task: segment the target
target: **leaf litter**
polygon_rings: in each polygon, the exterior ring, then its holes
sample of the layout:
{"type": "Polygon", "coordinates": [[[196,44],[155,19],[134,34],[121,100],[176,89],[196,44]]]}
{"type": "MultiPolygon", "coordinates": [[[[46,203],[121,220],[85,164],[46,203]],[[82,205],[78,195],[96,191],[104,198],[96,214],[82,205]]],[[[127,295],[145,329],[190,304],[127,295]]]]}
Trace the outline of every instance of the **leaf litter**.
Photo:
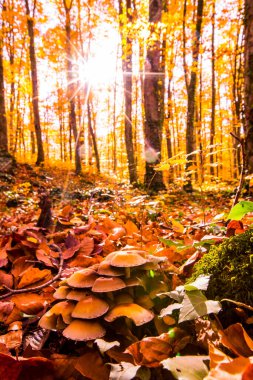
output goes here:
{"type": "MultiPolygon", "coordinates": [[[[231,236],[243,233],[251,227],[251,203],[242,204],[229,214],[232,202],[231,193],[226,190],[199,192],[190,195],[175,189],[151,196],[142,191],[123,184],[119,185],[101,177],[69,175],[66,183],[66,174],[55,169],[33,168],[28,165],[18,165],[17,174],[10,179],[1,178],[3,190],[0,205],[0,345],[1,379],[23,379],[24,373],[27,379],[130,379],[134,378],[193,379],[232,379],[250,379],[253,364],[252,343],[253,334],[252,329],[253,312],[251,306],[241,302],[210,300],[204,295],[209,279],[200,278],[190,284],[186,281],[191,275],[194,265],[213,246],[217,246],[231,236]],[[105,315],[103,323],[106,336],[87,341],[76,341],[63,337],[62,330],[74,317],[62,310],[60,302],[69,304],[68,292],[60,293],[61,287],[66,287],[66,281],[75,273],[91,267],[96,274],[101,262],[114,271],[104,277],[114,275],[129,283],[126,288],[106,294],[109,311],[121,309],[120,315],[113,320],[105,315]],[[139,251],[146,263],[117,272],[108,258],[111,253],[139,251]],[[128,310],[146,310],[152,317],[140,326],[134,324],[133,320],[123,316],[124,305],[128,305],[128,310]],[[56,328],[52,331],[39,327],[39,321],[56,304],[60,312],[52,315],[56,328]],[[228,223],[226,219],[230,214],[236,220],[228,223]],[[55,298],[56,292],[63,295],[62,301],[55,298]]],[[[93,291],[89,288],[77,292],[73,297],[90,297],[93,291]]]]}

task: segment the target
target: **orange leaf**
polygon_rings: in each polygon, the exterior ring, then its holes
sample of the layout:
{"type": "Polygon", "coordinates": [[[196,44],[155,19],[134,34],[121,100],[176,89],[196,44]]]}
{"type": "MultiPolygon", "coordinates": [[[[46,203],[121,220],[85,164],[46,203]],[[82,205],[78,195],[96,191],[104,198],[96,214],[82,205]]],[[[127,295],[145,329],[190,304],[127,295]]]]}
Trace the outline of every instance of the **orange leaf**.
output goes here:
{"type": "Polygon", "coordinates": [[[3,285],[8,286],[6,287],[12,288],[13,284],[13,279],[12,275],[8,274],[1,270],[0,271],[0,286],[3,285]]]}
{"type": "Polygon", "coordinates": [[[45,303],[44,299],[40,296],[36,294],[31,293],[27,293],[25,294],[19,294],[12,296],[12,300],[15,304],[19,310],[20,309],[23,313],[30,315],[35,315],[42,311],[45,307],[45,303]]]}
{"type": "Polygon", "coordinates": [[[127,232],[127,235],[132,235],[134,233],[138,233],[139,231],[139,230],[135,223],[131,222],[133,221],[128,220],[125,224],[124,226],[127,232]]]}
{"type": "Polygon", "coordinates": [[[149,367],[157,367],[161,365],[161,361],[173,356],[188,344],[190,340],[190,336],[189,336],[182,330],[178,328],[173,328],[170,333],[164,333],[157,337],[149,337],[145,338],[138,342],[134,343],[127,348],[126,352],[131,354],[133,356],[135,364],[139,365],[143,365],[149,367]]]}
{"type": "Polygon", "coordinates": [[[47,270],[48,269],[41,270],[37,268],[29,268],[24,274],[21,279],[18,285],[18,289],[23,288],[30,285],[34,284],[44,279],[48,280],[48,278],[46,278],[50,275],[51,277],[51,271],[47,270]]]}
{"type": "Polygon", "coordinates": [[[16,331],[11,331],[4,335],[1,335],[0,338],[0,343],[5,344],[5,346],[9,349],[17,349],[21,346],[22,342],[22,331],[20,330],[16,331]]]}
{"type": "Polygon", "coordinates": [[[108,367],[106,367],[98,352],[94,350],[90,350],[90,351],[81,356],[78,360],[75,366],[76,370],[80,372],[82,375],[93,380],[108,380],[109,378],[109,373],[110,371],[108,367]]]}
{"type": "Polygon", "coordinates": [[[221,343],[225,346],[231,350],[237,355],[241,356],[248,357],[253,355],[253,341],[249,336],[243,327],[240,323],[235,323],[237,324],[230,325],[227,329],[223,330],[219,330],[219,333],[221,337],[221,343]]]}
{"type": "Polygon", "coordinates": [[[84,237],[81,241],[79,252],[80,255],[84,255],[89,256],[92,252],[94,248],[94,242],[93,238],[88,237],[84,237]]]}
{"type": "Polygon", "coordinates": [[[0,322],[5,322],[7,318],[11,313],[14,307],[14,303],[12,302],[5,302],[1,301],[0,304],[0,322]]]}
{"type": "MultiPolygon", "coordinates": [[[[221,363],[216,367],[209,372],[208,376],[205,377],[205,380],[241,380],[243,379],[242,375],[243,375],[250,364],[250,360],[247,358],[242,357],[238,357],[238,358],[230,360],[228,363],[221,363]]],[[[247,378],[246,376],[245,380],[250,380],[253,378],[247,378]]]]}
{"type": "Polygon", "coordinates": [[[232,220],[228,223],[227,228],[226,236],[229,237],[234,236],[236,234],[240,234],[245,232],[244,230],[243,223],[240,221],[232,220]]]}
{"type": "Polygon", "coordinates": [[[18,277],[23,275],[26,270],[33,267],[33,264],[29,262],[27,262],[27,258],[26,256],[22,256],[22,257],[17,258],[13,263],[11,272],[13,276],[17,278],[18,277]]]}

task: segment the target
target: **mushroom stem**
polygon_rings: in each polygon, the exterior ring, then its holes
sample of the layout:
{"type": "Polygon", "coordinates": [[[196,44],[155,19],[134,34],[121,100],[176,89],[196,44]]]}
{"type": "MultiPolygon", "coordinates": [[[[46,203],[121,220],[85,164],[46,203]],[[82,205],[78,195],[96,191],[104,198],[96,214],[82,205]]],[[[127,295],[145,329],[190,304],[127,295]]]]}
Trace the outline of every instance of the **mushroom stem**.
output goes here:
{"type": "Polygon", "coordinates": [[[114,301],[114,297],[113,292],[106,292],[106,294],[111,301],[114,301]]]}
{"type": "Polygon", "coordinates": [[[131,268],[129,267],[125,267],[125,276],[126,278],[130,278],[131,272],[131,268]]]}

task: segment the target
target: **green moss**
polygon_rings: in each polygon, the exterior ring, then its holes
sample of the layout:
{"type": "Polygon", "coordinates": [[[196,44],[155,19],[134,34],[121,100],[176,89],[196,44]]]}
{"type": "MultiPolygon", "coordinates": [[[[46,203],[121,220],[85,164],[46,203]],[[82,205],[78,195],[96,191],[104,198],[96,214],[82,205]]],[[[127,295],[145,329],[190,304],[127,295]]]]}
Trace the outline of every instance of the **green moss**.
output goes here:
{"type": "Polygon", "coordinates": [[[249,230],[243,234],[237,235],[226,240],[218,246],[213,246],[208,253],[206,253],[194,267],[192,277],[186,282],[191,282],[196,279],[199,275],[207,274],[211,274],[210,282],[206,294],[209,299],[216,299],[220,300],[224,298],[229,298],[238,301],[253,305],[253,230],[249,230]]]}

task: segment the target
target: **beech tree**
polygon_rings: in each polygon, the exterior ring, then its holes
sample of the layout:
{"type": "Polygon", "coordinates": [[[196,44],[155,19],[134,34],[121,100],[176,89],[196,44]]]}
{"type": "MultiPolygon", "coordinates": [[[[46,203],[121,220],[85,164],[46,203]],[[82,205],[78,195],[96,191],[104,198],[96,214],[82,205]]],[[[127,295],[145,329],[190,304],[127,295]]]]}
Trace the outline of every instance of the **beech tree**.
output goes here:
{"type": "MultiPolygon", "coordinates": [[[[3,22],[1,23],[0,36],[0,152],[4,154],[8,153],[8,141],[7,122],[6,116],[5,97],[4,77],[3,58],[3,22]]],[[[5,6],[5,2],[3,1],[1,5],[3,13],[5,6]]]]}
{"type": "MultiPolygon", "coordinates": [[[[153,166],[160,162],[160,158],[162,138],[162,132],[164,117],[164,66],[162,50],[162,44],[159,37],[156,37],[148,46],[145,66],[144,89],[144,96],[145,118],[144,126],[145,148],[146,167],[145,182],[146,187],[152,190],[160,190],[165,188],[161,171],[155,171],[153,166]]],[[[161,20],[163,5],[162,0],[149,0],[149,19],[151,31],[154,37],[159,35],[158,25],[161,20]]]]}
{"type": "Polygon", "coordinates": [[[33,109],[34,125],[36,137],[37,147],[37,155],[36,166],[44,162],[44,153],[42,139],[41,125],[40,121],[39,102],[38,77],[37,68],[37,64],[35,48],[34,29],[34,20],[36,8],[36,0],[32,1],[32,9],[30,9],[29,0],[24,0],[25,2],[27,20],[27,24],[29,39],[29,53],[31,69],[32,89],[32,101],[33,109]]]}
{"type": "Polygon", "coordinates": [[[246,123],[246,148],[247,168],[249,173],[253,173],[253,4],[252,0],[245,0],[245,101],[246,123]]]}
{"type": "Polygon", "coordinates": [[[127,155],[128,163],[129,175],[130,183],[137,183],[137,178],[136,165],[134,157],[133,133],[132,122],[132,85],[133,81],[132,76],[132,44],[131,31],[125,29],[128,27],[124,24],[130,24],[132,20],[133,8],[132,0],[126,0],[126,3],[124,4],[123,0],[119,0],[119,11],[121,19],[120,23],[122,46],[122,63],[123,73],[124,87],[125,109],[125,139],[127,155]],[[125,15],[126,22],[123,21],[125,15]]]}
{"type": "Polygon", "coordinates": [[[72,54],[71,21],[70,14],[73,3],[73,0],[63,0],[66,18],[65,19],[66,45],[66,58],[67,80],[67,93],[69,105],[69,121],[70,133],[72,130],[74,136],[75,144],[75,169],[77,175],[81,172],[80,142],[79,139],[79,135],[77,129],[76,113],[75,106],[75,80],[73,74],[73,65],[72,63],[73,59],[72,54]]]}
{"type": "Polygon", "coordinates": [[[203,12],[204,0],[198,0],[197,7],[195,30],[192,42],[192,62],[190,72],[188,76],[188,69],[186,63],[186,43],[185,24],[186,20],[187,0],[184,0],[184,6],[183,29],[183,41],[184,47],[183,51],[184,57],[184,66],[185,78],[187,93],[187,111],[186,134],[186,150],[187,158],[186,169],[187,181],[184,187],[186,191],[192,191],[192,187],[191,176],[187,173],[188,169],[192,164],[193,156],[192,154],[195,149],[194,138],[195,105],[195,99],[197,83],[197,74],[199,55],[200,44],[201,34],[201,29],[203,12]]]}

